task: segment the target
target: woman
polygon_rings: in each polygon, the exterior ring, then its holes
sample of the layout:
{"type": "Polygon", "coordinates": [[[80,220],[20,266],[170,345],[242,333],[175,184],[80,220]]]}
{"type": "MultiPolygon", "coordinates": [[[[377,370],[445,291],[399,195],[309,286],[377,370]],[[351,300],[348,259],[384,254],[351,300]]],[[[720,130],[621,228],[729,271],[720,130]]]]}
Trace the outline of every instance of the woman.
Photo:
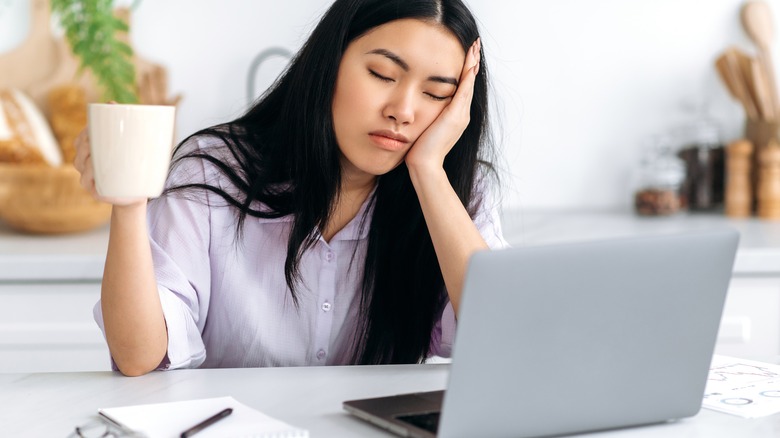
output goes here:
{"type": "MultiPolygon", "coordinates": [[[[432,355],[449,355],[468,257],[476,251],[505,245],[496,213],[488,196],[490,165],[482,159],[490,152],[487,125],[487,79],[475,20],[460,0],[336,0],[282,76],[245,115],[233,121],[195,133],[177,148],[164,195],[156,199],[103,199],[114,204],[101,298],[95,309],[96,320],[104,331],[115,366],[125,375],[141,375],[154,369],[345,364],[417,363],[432,355]]],[[[87,138],[81,136],[76,165],[82,173],[82,184],[95,193],[87,138]]]]}

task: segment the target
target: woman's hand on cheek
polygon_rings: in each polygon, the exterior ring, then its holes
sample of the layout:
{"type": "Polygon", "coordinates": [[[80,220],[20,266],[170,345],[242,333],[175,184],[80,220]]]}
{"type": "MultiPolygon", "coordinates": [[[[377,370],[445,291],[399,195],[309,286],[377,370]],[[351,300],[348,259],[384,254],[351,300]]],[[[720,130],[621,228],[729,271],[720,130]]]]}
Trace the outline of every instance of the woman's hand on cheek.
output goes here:
{"type": "Polygon", "coordinates": [[[458,140],[470,122],[470,112],[475,80],[479,70],[481,42],[477,38],[467,53],[456,92],[449,103],[435,120],[420,136],[408,152],[405,158],[405,162],[409,168],[421,169],[430,168],[441,169],[446,156],[458,140]]]}

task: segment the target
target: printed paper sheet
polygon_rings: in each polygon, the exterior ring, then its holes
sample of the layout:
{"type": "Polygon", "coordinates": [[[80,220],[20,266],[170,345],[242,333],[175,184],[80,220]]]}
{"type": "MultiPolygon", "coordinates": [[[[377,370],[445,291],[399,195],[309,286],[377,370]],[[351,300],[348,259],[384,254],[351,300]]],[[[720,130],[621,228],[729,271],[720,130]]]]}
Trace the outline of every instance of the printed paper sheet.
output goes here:
{"type": "Polygon", "coordinates": [[[735,358],[718,355],[714,355],[710,370],[703,400],[703,407],[748,418],[753,418],[766,416],[780,412],[780,365],[735,358]]]}

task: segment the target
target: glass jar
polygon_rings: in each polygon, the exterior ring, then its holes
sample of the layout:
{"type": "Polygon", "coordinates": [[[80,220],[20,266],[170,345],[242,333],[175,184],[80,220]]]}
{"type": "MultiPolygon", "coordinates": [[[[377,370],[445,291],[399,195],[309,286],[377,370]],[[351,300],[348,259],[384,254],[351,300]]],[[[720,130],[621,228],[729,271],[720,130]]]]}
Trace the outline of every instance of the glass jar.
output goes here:
{"type": "Polygon", "coordinates": [[[688,202],[688,208],[693,211],[704,211],[716,209],[723,206],[724,198],[725,174],[725,151],[720,139],[719,126],[711,119],[702,118],[688,125],[676,129],[677,140],[681,146],[678,155],[684,161],[686,172],[686,176],[681,189],[688,202]]]}
{"type": "Polygon", "coordinates": [[[635,210],[641,216],[662,216],[676,214],[686,205],[685,199],[681,195],[681,187],[685,177],[685,167],[681,159],[676,156],[671,145],[671,141],[665,137],[653,139],[650,145],[644,152],[637,174],[634,201],[635,210]]]}

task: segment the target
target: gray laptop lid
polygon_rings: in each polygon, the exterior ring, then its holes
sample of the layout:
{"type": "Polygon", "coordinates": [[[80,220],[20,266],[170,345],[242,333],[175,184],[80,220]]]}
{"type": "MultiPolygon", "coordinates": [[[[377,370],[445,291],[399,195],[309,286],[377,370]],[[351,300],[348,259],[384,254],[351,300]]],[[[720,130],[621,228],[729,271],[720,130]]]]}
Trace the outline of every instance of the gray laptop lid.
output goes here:
{"type": "Polygon", "coordinates": [[[733,229],[682,235],[652,236],[583,243],[518,248],[478,253],[471,259],[465,283],[451,370],[438,435],[442,437],[509,436],[529,436],[561,434],[650,423],[694,415],[699,411],[739,237],[733,229]]]}

